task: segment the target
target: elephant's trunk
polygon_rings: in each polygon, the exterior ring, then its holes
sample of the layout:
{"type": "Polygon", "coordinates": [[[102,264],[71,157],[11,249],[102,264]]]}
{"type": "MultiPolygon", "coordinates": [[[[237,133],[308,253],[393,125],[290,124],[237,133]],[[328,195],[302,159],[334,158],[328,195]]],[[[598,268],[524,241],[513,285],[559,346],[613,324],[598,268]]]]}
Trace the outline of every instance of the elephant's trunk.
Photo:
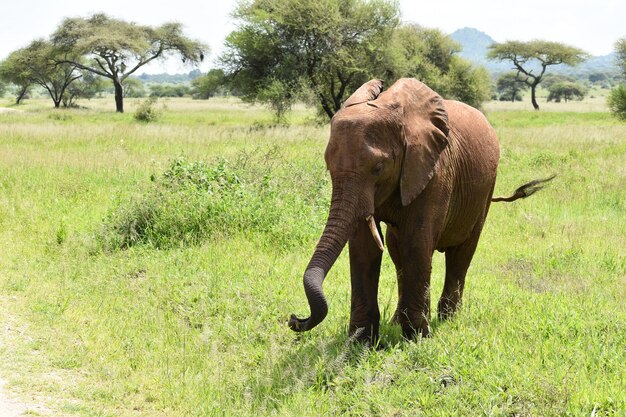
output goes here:
{"type": "Polygon", "coordinates": [[[289,321],[289,327],[296,332],[306,331],[315,327],[326,317],[328,310],[328,305],[322,289],[322,284],[326,275],[336,260],[355,229],[358,215],[357,207],[358,197],[347,197],[348,193],[344,192],[338,187],[333,187],[333,194],[327,222],[324,230],[304,274],[304,287],[311,311],[310,318],[302,319],[292,315],[289,321]]]}

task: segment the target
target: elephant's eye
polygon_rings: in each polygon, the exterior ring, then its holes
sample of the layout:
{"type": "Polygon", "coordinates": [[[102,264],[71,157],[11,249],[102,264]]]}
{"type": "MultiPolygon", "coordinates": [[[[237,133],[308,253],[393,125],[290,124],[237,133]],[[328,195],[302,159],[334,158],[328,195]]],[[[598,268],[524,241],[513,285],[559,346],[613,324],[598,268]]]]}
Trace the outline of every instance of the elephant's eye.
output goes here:
{"type": "Polygon", "coordinates": [[[380,162],[376,164],[372,170],[372,174],[377,176],[380,175],[384,167],[384,166],[383,162],[380,162]]]}

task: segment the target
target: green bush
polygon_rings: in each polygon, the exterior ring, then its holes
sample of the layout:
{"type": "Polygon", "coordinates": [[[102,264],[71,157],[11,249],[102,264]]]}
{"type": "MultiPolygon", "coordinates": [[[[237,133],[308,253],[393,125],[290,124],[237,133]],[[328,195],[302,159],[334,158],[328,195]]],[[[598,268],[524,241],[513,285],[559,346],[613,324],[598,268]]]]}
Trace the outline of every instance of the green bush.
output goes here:
{"type": "Polygon", "coordinates": [[[293,169],[273,151],[262,153],[256,151],[251,153],[240,153],[234,165],[221,157],[211,163],[200,161],[190,161],[184,157],[174,158],[163,173],[152,176],[152,181],[142,193],[127,201],[119,202],[108,212],[98,239],[102,248],[107,250],[124,249],[137,245],[148,245],[159,248],[165,248],[200,244],[206,240],[243,234],[250,236],[257,234],[264,235],[263,242],[277,248],[289,248],[315,238],[324,219],[328,203],[327,179],[324,173],[318,178],[308,178],[309,184],[298,188],[299,179],[293,176],[293,169]]]}
{"type": "Polygon", "coordinates": [[[549,89],[549,94],[547,100],[548,102],[553,101],[559,104],[562,100],[566,102],[573,100],[581,100],[585,97],[587,90],[585,86],[576,82],[564,81],[559,81],[561,82],[556,82],[550,85],[549,89]]]}
{"type": "Polygon", "coordinates": [[[157,109],[156,106],[158,98],[154,97],[149,97],[141,103],[134,114],[134,118],[139,121],[145,122],[147,123],[156,121],[161,115],[161,110],[157,109]]]}
{"type": "Polygon", "coordinates": [[[617,117],[622,120],[626,120],[626,85],[619,85],[610,92],[607,98],[607,103],[609,108],[613,114],[617,117]]]}

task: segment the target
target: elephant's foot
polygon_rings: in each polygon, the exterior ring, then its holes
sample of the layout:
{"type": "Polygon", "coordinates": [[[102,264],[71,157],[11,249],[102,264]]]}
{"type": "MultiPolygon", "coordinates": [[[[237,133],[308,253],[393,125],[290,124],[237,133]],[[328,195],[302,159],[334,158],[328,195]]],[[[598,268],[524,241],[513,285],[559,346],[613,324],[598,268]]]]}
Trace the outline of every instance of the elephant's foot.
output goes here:
{"type": "Polygon", "coordinates": [[[416,339],[418,335],[425,337],[430,337],[430,331],[429,320],[426,313],[420,313],[416,312],[412,313],[405,310],[398,309],[395,314],[393,320],[397,323],[401,325],[403,337],[410,340],[416,339]]]}
{"type": "Polygon", "coordinates": [[[450,297],[442,296],[438,304],[438,315],[439,319],[443,320],[447,320],[453,317],[456,312],[459,308],[461,303],[459,297],[450,297]]]}
{"type": "Polygon", "coordinates": [[[349,336],[356,341],[363,343],[369,346],[375,346],[378,340],[379,332],[379,327],[378,323],[374,324],[363,324],[351,323],[349,329],[349,336]]]}

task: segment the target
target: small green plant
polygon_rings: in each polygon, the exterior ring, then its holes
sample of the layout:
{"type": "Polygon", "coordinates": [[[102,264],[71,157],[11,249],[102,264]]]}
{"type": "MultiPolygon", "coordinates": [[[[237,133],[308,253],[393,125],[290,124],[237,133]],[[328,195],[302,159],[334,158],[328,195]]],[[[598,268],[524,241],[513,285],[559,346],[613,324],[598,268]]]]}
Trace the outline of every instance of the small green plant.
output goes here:
{"type": "MultiPolygon", "coordinates": [[[[291,175],[280,176],[279,170],[286,172],[290,169],[272,148],[269,152],[261,154],[257,151],[240,153],[234,165],[220,157],[211,163],[203,161],[190,161],[184,157],[179,157],[171,161],[162,174],[152,174],[150,186],[132,200],[119,203],[107,214],[99,240],[106,249],[124,249],[140,244],[161,248],[195,245],[215,236],[227,237],[239,234],[260,233],[268,236],[274,246],[288,248],[309,238],[314,230],[309,217],[300,214],[307,211],[317,213],[320,223],[323,219],[325,206],[311,206],[307,198],[306,191],[292,183],[291,175]]],[[[324,199],[325,190],[320,188],[316,194],[317,198],[324,199]]]]}
{"type": "Polygon", "coordinates": [[[607,98],[607,103],[609,108],[614,115],[618,118],[622,120],[626,120],[626,85],[619,85],[610,92],[607,98]]]}
{"type": "Polygon", "coordinates": [[[156,121],[160,117],[162,112],[156,106],[158,99],[159,98],[151,96],[144,100],[137,109],[134,115],[134,118],[139,121],[148,123],[156,121]]]}

